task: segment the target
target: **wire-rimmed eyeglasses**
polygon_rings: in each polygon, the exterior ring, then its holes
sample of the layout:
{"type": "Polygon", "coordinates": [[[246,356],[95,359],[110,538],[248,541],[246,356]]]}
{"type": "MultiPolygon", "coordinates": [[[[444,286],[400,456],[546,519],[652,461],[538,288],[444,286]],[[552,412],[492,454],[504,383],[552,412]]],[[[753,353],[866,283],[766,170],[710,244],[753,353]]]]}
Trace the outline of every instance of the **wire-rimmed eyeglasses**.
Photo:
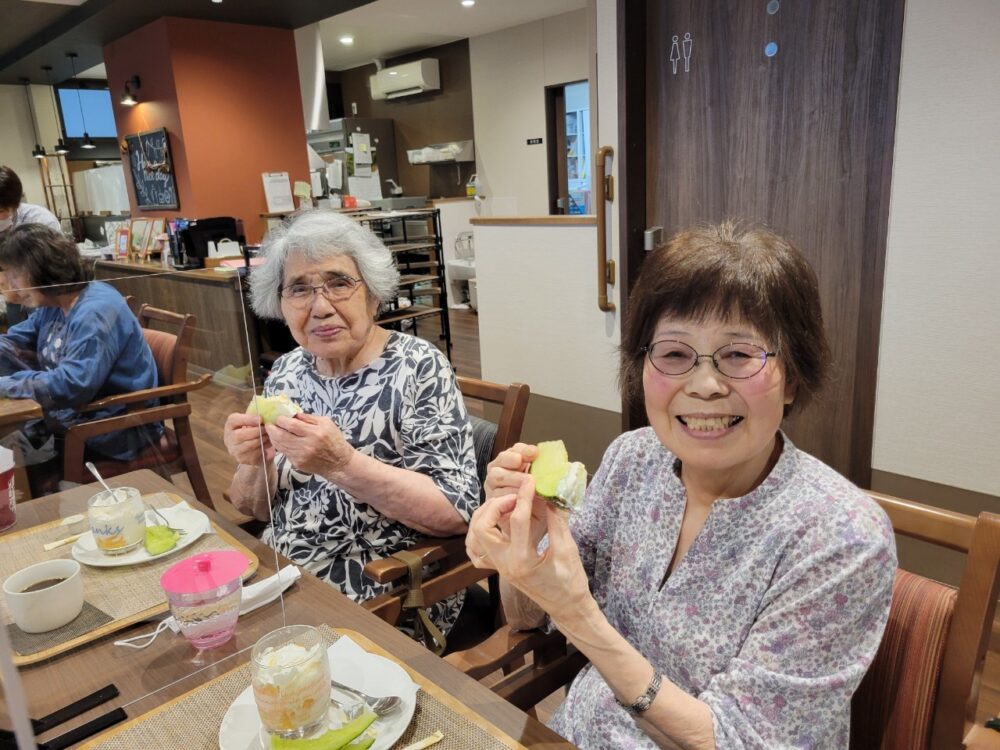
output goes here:
{"type": "Polygon", "coordinates": [[[752,377],[762,371],[769,358],[778,356],[776,352],[769,352],[764,348],[750,343],[733,343],[722,346],[711,354],[700,354],[689,345],[677,340],[661,340],[642,348],[654,368],[661,373],[668,376],[682,376],[693,370],[702,358],[709,358],[718,372],[726,377],[734,379],[746,379],[752,377]]]}
{"type": "Polygon", "coordinates": [[[319,285],[313,285],[301,283],[295,283],[279,287],[279,295],[291,304],[297,307],[306,307],[312,304],[317,292],[321,291],[329,302],[341,302],[351,297],[363,280],[354,278],[344,275],[337,275],[328,279],[319,285]]]}

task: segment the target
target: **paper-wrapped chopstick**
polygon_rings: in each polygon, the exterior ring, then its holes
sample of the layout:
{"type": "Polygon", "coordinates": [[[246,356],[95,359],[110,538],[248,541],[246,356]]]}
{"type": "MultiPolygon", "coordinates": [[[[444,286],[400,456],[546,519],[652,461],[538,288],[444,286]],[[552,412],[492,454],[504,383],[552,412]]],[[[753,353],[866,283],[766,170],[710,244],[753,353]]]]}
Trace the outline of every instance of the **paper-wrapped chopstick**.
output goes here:
{"type": "Polygon", "coordinates": [[[77,541],[85,532],[74,534],[58,540],[44,544],[43,548],[46,552],[59,547],[77,541]]]}
{"type": "Polygon", "coordinates": [[[444,738],[444,734],[440,731],[436,731],[431,735],[421,740],[406,746],[403,750],[422,750],[435,744],[444,738]]]}

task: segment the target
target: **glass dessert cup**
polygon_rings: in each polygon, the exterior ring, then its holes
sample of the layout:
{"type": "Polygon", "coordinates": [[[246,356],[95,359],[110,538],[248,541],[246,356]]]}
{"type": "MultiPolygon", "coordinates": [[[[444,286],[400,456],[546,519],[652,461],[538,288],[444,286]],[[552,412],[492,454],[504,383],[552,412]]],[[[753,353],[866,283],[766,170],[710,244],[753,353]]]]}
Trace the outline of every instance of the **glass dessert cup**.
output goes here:
{"type": "Polygon", "coordinates": [[[303,625],[292,625],[275,630],[261,638],[252,649],[251,668],[253,693],[263,728],[269,734],[290,740],[305,737],[325,727],[330,707],[330,672],[326,643],[317,629],[303,625]]]}
{"type": "Polygon", "coordinates": [[[93,495],[88,501],[88,519],[96,547],[106,555],[119,555],[130,551],[143,543],[145,531],[145,507],[138,489],[131,487],[121,487],[109,492],[105,490],[93,495]]]}

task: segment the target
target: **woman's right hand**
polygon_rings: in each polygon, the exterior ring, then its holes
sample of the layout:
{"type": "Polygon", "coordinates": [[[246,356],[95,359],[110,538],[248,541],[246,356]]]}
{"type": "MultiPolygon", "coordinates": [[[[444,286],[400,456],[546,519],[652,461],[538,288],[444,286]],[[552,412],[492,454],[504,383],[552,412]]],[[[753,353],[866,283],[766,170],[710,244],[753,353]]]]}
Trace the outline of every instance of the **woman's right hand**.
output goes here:
{"type": "Polygon", "coordinates": [[[235,458],[240,465],[255,466],[262,466],[273,461],[275,456],[275,450],[267,434],[263,428],[263,424],[259,416],[243,413],[233,413],[227,418],[224,429],[224,443],[228,452],[235,458]]]}
{"type": "Polygon", "coordinates": [[[528,470],[532,461],[537,457],[538,450],[536,446],[522,443],[517,443],[512,447],[502,452],[488,465],[485,486],[485,495],[486,499],[498,496],[517,493],[528,474],[528,470]]]}

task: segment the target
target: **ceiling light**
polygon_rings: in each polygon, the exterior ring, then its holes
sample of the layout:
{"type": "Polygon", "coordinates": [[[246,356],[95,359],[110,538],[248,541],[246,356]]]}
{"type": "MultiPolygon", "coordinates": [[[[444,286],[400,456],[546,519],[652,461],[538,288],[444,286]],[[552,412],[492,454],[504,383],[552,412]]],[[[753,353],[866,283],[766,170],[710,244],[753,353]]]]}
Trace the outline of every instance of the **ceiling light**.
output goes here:
{"type": "Polygon", "coordinates": [[[27,78],[21,78],[20,83],[24,85],[31,120],[33,128],[33,132],[36,138],[36,143],[34,148],[30,154],[37,159],[43,159],[47,156],[45,150],[40,144],[35,116],[30,88],[30,80],[27,78]]]}
{"type": "Polygon", "coordinates": [[[461,5],[465,7],[471,7],[475,5],[476,0],[461,0],[461,5]]]}
{"type": "Polygon", "coordinates": [[[220,4],[224,1],[222,0],[212,0],[213,3],[218,4],[220,4]]]}
{"type": "Polygon", "coordinates": [[[86,124],[84,112],[82,105],[82,98],[80,94],[79,82],[76,80],[77,74],[75,67],[75,60],[78,54],[70,52],[65,55],[70,59],[72,72],[72,78],[77,84],[77,96],[79,109],[84,132],[81,148],[86,149],[94,149],[96,146],[89,135],[86,124]]]}
{"type": "Polygon", "coordinates": [[[354,41],[354,37],[351,35],[344,35],[339,38],[340,43],[347,46],[353,45],[354,41]]]}
{"type": "MultiPolygon", "coordinates": [[[[57,131],[61,129],[59,118],[59,111],[55,97],[54,88],[51,75],[52,71],[52,66],[46,65],[41,67],[45,71],[52,99],[53,107],[53,111],[56,121],[57,131]]],[[[53,152],[58,155],[64,155],[69,153],[69,149],[60,135],[56,144],[53,148],[53,152]]]]}
{"type": "Polygon", "coordinates": [[[388,73],[388,75],[393,76],[395,76],[399,74],[398,71],[394,70],[389,70],[388,73]]]}

